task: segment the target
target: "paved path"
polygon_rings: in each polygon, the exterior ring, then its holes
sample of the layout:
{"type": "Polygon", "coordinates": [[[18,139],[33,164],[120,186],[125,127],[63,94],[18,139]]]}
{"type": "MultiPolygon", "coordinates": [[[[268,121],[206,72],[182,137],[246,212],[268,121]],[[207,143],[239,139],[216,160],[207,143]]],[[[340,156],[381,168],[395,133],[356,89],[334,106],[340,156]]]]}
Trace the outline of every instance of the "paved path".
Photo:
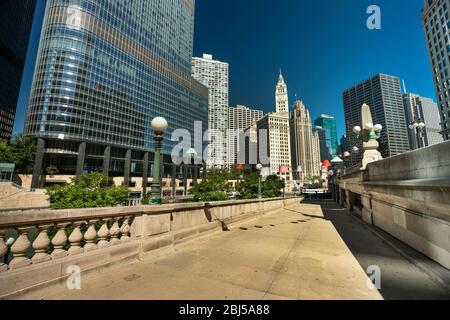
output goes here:
{"type": "Polygon", "coordinates": [[[388,300],[444,299],[450,301],[450,271],[441,266],[405,244],[379,229],[375,227],[368,226],[333,203],[325,201],[317,204],[321,206],[326,218],[331,221],[353,254],[365,270],[370,266],[375,265],[381,268],[381,292],[384,298],[388,300]]]}
{"type": "Polygon", "coordinates": [[[231,231],[192,241],[176,248],[172,254],[146,262],[136,262],[125,266],[109,268],[82,276],[82,290],[70,291],[59,285],[31,292],[18,298],[23,299],[164,299],[236,299],[240,300],[287,299],[383,299],[377,290],[369,289],[367,285],[367,276],[331,222],[325,219],[320,204],[300,204],[280,213],[265,216],[238,226],[231,226],[231,231]]]}

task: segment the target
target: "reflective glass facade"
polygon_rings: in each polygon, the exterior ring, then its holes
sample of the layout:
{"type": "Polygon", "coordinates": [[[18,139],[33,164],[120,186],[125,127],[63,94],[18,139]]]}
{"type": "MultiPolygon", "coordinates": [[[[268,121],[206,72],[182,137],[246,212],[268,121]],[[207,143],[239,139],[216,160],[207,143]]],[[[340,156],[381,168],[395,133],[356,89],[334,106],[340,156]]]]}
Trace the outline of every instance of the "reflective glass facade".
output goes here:
{"type": "Polygon", "coordinates": [[[336,120],[333,116],[327,115],[320,115],[322,116],[315,120],[315,126],[322,128],[325,132],[325,138],[324,136],[325,141],[321,141],[321,145],[324,144],[326,149],[322,151],[326,153],[323,155],[325,158],[321,160],[330,160],[337,155],[338,149],[338,145],[337,124],[336,120]]]}
{"type": "Polygon", "coordinates": [[[0,98],[0,139],[4,139],[9,140],[12,134],[16,108],[20,90],[22,78],[33,20],[36,4],[36,0],[1,0],[0,3],[0,98]]]}
{"type": "Polygon", "coordinates": [[[195,121],[202,121],[204,131],[208,123],[208,90],[191,77],[191,64],[194,22],[194,0],[50,0],[47,4],[46,13],[27,118],[26,133],[40,138],[70,141],[83,141],[89,144],[107,145],[127,149],[146,151],[153,149],[153,134],[149,124],[155,116],[163,116],[168,120],[170,128],[166,133],[163,152],[169,154],[174,143],[169,142],[172,131],[179,128],[187,129],[193,134],[195,121]]]}

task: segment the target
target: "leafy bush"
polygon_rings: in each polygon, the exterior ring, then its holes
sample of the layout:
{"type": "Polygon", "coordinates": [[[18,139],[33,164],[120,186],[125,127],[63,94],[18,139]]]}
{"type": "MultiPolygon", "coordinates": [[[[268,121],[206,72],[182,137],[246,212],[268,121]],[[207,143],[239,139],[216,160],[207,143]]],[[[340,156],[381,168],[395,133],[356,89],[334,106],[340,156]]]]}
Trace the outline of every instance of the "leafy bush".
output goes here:
{"type": "Polygon", "coordinates": [[[72,183],[62,186],[53,186],[47,189],[47,193],[51,204],[51,208],[56,209],[88,208],[105,207],[113,207],[121,204],[129,198],[129,189],[125,186],[108,186],[108,180],[107,176],[101,173],[91,173],[72,180],[72,183]]]}
{"type": "Polygon", "coordinates": [[[35,139],[21,135],[16,135],[10,143],[4,141],[0,141],[0,163],[13,163],[16,165],[15,169],[16,173],[25,174],[31,174],[33,171],[36,149],[36,143],[35,139]]]}
{"type": "Polygon", "coordinates": [[[276,175],[272,175],[267,178],[265,182],[263,182],[262,187],[262,194],[263,198],[272,198],[281,197],[282,195],[282,190],[285,186],[285,182],[284,181],[279,179],[276,175]]]}
{"type": "Polygon", "coordinates": [[[228,199],[227,194],[231,189],[231,185],[228,181],[229,177],[229,173],[227,171],[214,169],[208,172],[207,177],[202,182],[191,189],[191,191],[194,197],[194,201],[224,201],[228,199]]]}
{"type": "Polygon", "coordinates": [[[254,199],[258,198],[258,186],[259,174],[257,173],[253,173],[245,176],[244,179],[240,180],[239,184],[237,186],[238,195],[238,199],[254,199]]]}
{"type": "MultiPolygon", "coordinates": [[[[237,189],[239,193],[238,198],[241,199],[254,199],[258,198],[258,185],[259,173],[254,173],[245,176],[244,179],[239,182],[237,189]]],[[[261,190],[263,198],[274,198],[279,197],[283,194],[281,190],[285,187],[284,181],[281,180],[275,175],[269,176],[266,180],[261,182],[261,190]]]]}

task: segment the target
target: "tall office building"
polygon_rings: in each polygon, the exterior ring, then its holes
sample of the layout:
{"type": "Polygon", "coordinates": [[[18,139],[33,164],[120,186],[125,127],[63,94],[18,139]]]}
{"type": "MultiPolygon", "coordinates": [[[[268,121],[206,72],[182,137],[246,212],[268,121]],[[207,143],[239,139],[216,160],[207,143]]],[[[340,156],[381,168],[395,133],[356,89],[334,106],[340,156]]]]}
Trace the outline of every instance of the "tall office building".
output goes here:
{"type": "Polygon", "coordinates": [[[450,139],[450,57],[449,59],[450,45],[449,39],[450,33],[450,4],[449,0],[425,0],[421,15],[425,34],[432,68],[432,72],[437,96],[441,119],[441,133],[445,141],[450,139]]]}
{"type": "Polygon", "coordinates": [[[332,158],[332,154],[330,153],[330,149],[327,143],[327,133],[325,129],[319,126],[315,126],[314,130],[316,133],[319,139],[320,157],[322,162],[326,160],[330,161],[332,158]]]}
{"type": "Polygon", "coordinates": [[[339,150],[338,150],[340,158],[345,152],[349,152],[352,153],[352,152],[349,147],[347,137],[346,135],[343,135],[340,140],[339,150]]]}
{"type": "Polygon", "coordinates": [[[163,146],[164,162],[173,167],[170,154],[175,143],[170,141],[172,131],[181,127],[194,133],[194,121],[202,121],[205,126],[208,120],[207,89],[191,77],[191,61],[193,49],[194,13],[194,0],[155,1],[137,0],[131,2],[126,0],[82,1],[76,0],[48,0],[27,117],[26,134],[38,138],[37,154],[32,187],[39,187],[42,168],[55,165],[61,174],[79,174],[92,171],[102,171],[107,174],[124,177],[124,184],[130,185],[130,177],[141,176],[146,180],[151,166],[154,134],[150,125],[152,119],[157,116],[165,117],[169,124],[163,146]]]}
{"type": "Polygon", "coordinates": [[[289,120],[284,114],[272,113],[267,115],[257,123],[258,135],[258,140],[259,156],[266,150],[266,155],[269,157],[270,173],[274,175],[286,176],[291,181],[293,176],[291,157],[291,150],[289,120]],[[284,167],[287,172],[281,172],[284,167]],[[266,146],[262,145],[265,140],[266,146]],[[265,137],[261,136],[265,133],[265,137]]]}
{"type": "Polygon", "coordinates": [[[322,169],[321,153],[320,146],[320,141],[318,132],[314,129],[312,129],[312,135],[313,133],[312,140],[312,158],[313,164],[317,164],[317,168],[313,170],[317,172],[319,177],[322,169]]]}
{"type": "Polygon", "coordinates": [[[271,174],[275,174],[283,176],[287,179],[292,180],[292,174],[291,151],[289,117],[289,103],[287,86],[281,73],[275,91],[276,113],[271,113],[262,118],[257,124],[258,130],[258,145],[260,156],[262,152],[266,151],[270,164],[270,170],[271,174]],[[264,141],[266,141],[267,145],[262,145],[264,141]],[[265,133],[266,137],[261,136],[265,133]],[[284,170],[287,172],[280,172],[284,170]]]}
{"type": "Polygon", "coordinates": [[[258,132],[257,121],[255,121],[249,127],[245,129],[242,135],[245,139],[245,164],[255,166],[255,168],[258,163],[258,132]]]}
{"type": "MultiPolygon", "coordinates": [[[[371,78],[344,91],[343,96],[347,136],[351,149],[355,146],[362,147],[352,129],[356,126],[361,126],[361,108],[364,103],[368,104],[371,110],[374,122],[383,126],[380,142],[380,151],[384,157],[388,157],[400,154],[410,150],[407,127],[399,78],[392,76],[383,74],[379,74],[371,78]]],[[[361,159],[361,154],[352,153],[352,163],[355,164],[361,159]]]]}
{"type": "Polygon", "coordinates": [[[263,111],[251,109],[245,106],[241,105],[236,105],[238,106],[229,108],[229,112],[228,119],[229,120],[228,141],[227,145],[228,147],[227,155],[228,159],[227,161],[230,166],[236,164],[245,158],[245,145],[241,146],[239,136],[240,138],[241,134],[255,122],[259,121],[264,115],[263,111]],[[242,153],[239,158],[238,155],[241,151],[242,153]]]}
{"type": "Polygon", "coordinates": [[[0,98],[0,140],[9,140],[12,134],[16,110],[28,48],[36,5],[36,0],[2,0],[0,3],[0,98]]]}
{"type": "Polygon", "coordinates": [[[337,126],[336,119],[332,116],[323,114],[319,118],[315,120],[315,127],[321,127],[325,132],[325,144],[328,149],[328,153],[333,157],[337,155],[338,145],[337,126]]]}
{"type": "Polygon", "coordinates": [[[294,179],[302,181],[312,180],[314,176],[320,176],[320,149],[318,145],[318,137],[317,133],[313,133],[311,120],[309,112],[301,101],[297,101],[293,109],[290,114],[290,133],[292,145],[291,146],[292,160],[294,179]]]}
{"type": "Polygon", "coordinates": [[[415,94],[408,93],[403,96],[407,124],[408,126],[413,123],[418,123],[422,122],[426,125],[425,128],[416,130],[415,128],[409,130],[409,141],[411,150],[425,147],[440,143],[444,141],[440,131],[441,131],[439,110],[436,103],[431,98],[425,98],[415,94]]]}
{"type": "Polygon", "coordinates": [[[223,168],[228,166],[227,149],[227,140],[229,97],[229,64],[214,60],[212,55],[204,54],[202,58],[192,57],[192,74],[194,78],[208,88],[209,92],[209,124],[208,128],[209,138],[208,136],[209,143],[207,164],[208,168],[218,167],[223,168]]]}

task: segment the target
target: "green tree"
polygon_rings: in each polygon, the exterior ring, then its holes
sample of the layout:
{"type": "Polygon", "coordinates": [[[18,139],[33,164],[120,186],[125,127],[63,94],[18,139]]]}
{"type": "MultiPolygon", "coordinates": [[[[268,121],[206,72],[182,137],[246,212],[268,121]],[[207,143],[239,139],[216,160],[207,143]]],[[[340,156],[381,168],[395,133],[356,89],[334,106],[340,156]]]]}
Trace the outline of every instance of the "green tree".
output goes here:
{"type": "Polygon", "coordinates": [[[33,167],[35,158],[36,148],[36,143],[35,139],[21,135],[16,135],[10,143],[4,141],[0,143],[0,162],[7,163],[14,163],[16,167],[15,169],[16,173],[29,174],[33,172],[33,167]]]}
{"type": "Polygon", "coordinates": [[[14,163],[15,160],[13,156],[13,152],[11,146],[5,141],[0,141],[0,163],[14,163]]]}
{"type": "Polygon", "coordinates": [[[237,187],[237,190],[239,194],[237,199],[253,199],[258,198],[258,187],[259,173],[253,173],[244,176],[244,179],[240,180],[240,181],[237,187]]]}
{"type": "Polygon", "coordinates": [[[113,207],[121,204],[129,198],[129,189],[125,186],[108,186],[108,180],[107,176],[101,173],[93,173],[84,175],[79,178],[72,179],[72,183],[61,186],[54,186],[47,189],[47,193],[51,204],[51,208],[56,209],[89,208],[104,207],[113,207]]]}
{"type": "Polygon", "coordinates": [[[16,170],[17,173],[29,174],[33,172],[33,168],[35,159],[36,149],[36,141],[34,138],[28,137],[21,135],[16,135],[12,142],[12,146],[15,158],[16,170]]]}
{"type": "Polygon", "coordinates": [[[248,173],[246,169],[237,169],[236,167],[232,167],[234,168],[231,168],[228,174],[229,174],[229,179],[232,180],[240,180],[242,176],[248,173]]]}
{"type": "MultiPolygon", "coordinates": [[[[241,199],[254,199],[258,198],[258,187],[259,173],[252,173],[245,176],[240,182],[237,189],[239,193],[238,198],[241,199]]],[[[279,179],[276,175],[272,175],[274,176],[269,176],[266,180],[261,182],[261,190],[263,198],[274,198],[282,196],[282,190],[285,186],[284,181],[279,179]]]]}
{"type": "Polygon", "coordinates": [[[282,189],[286,186],[284,181],[279,179],[276,175],[271,175],[273,176],[270,176],[263,182],[262,187],[262,194],[263,198],[272,198],[281,197],[282,193],[282,189]]]}
{"type": "Polygon", "coordinates": [[[191,191],[194,197],[194,201],[223,201],[228,199],[227,194],[231,189],[231,185],[228,181],[229,177],[229,173],[227,171],[214,169],[209,171],[206,178],[199,184],[191,189],[191,191]]]}

